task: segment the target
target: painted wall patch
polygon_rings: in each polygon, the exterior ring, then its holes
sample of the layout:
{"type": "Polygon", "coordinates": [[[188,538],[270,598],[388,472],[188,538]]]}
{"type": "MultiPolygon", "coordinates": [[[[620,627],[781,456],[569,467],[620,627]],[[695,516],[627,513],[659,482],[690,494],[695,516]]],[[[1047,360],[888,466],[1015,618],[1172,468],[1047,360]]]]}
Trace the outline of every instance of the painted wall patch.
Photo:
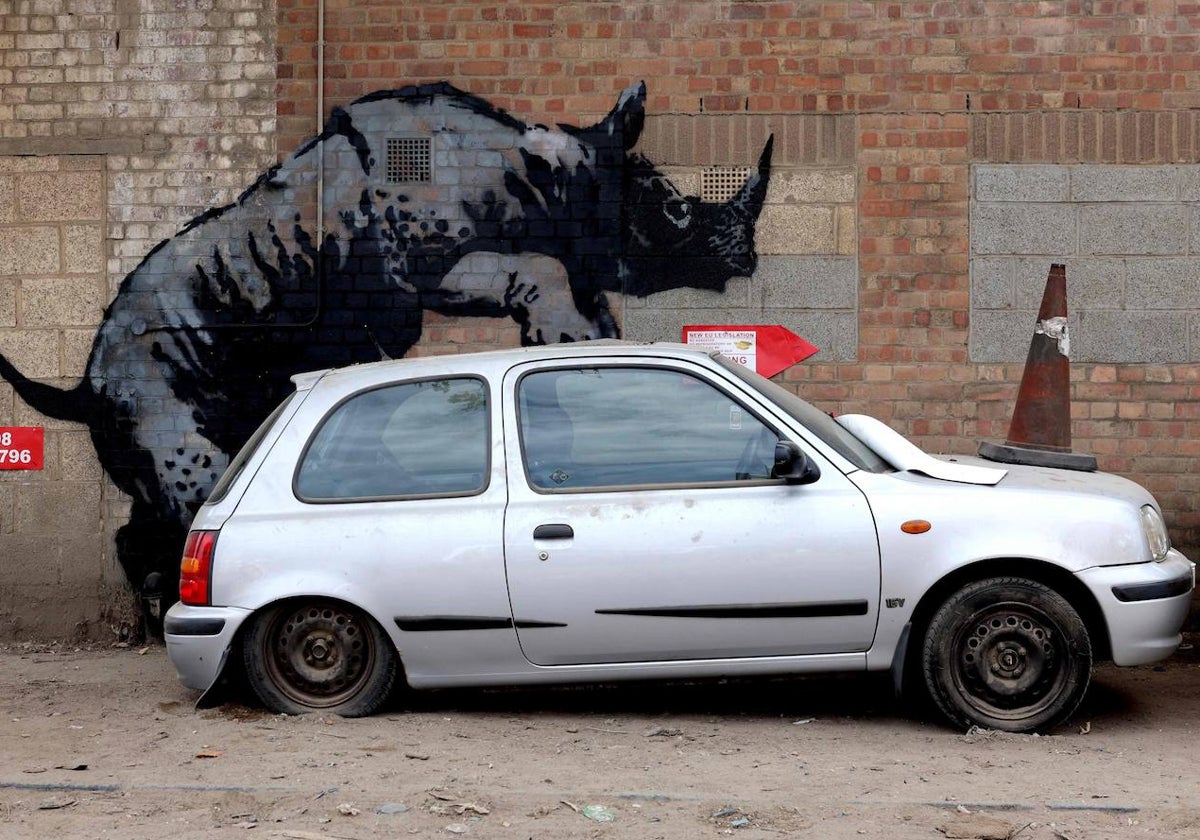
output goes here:
{"type": "Polygon", "coordinates": [[[87,424],[102,467],[132,500],[130,519],[118,532],[116,549],[125,574],[135,589],[153,572],[162,575],[166,592],[174,592],[180,550],[193,515],[242,443],[291,388],[288,377],[297,372],[403,355],[420,339],[423,312],[511,318],[520,325],[523,344],[538,344],[620,336],[607,296],[614,293],[641,297],[683,285],[722,291],[731,277],[752,275],[757,263],[753,237],[770,176],[772,145],[769,139],[748,177],[728,201],[716,203],[683,194],[645,157],[632,151],[644,123],[645,85],[626,88],[607,117],[591,127],[527,125],[481,99],[444,83],[375,92],[333,112],[321,133],[258,179],[235,203],[206,211],[158,246],[124,279],[95,337],[83,381],[67,391],[28,379],[0,355],[0,372],[26,403],[47,416],[87,424]],[[324,182],[320,225],[303,221],[302,207],[313,204],[319,178],[324,182]]]}

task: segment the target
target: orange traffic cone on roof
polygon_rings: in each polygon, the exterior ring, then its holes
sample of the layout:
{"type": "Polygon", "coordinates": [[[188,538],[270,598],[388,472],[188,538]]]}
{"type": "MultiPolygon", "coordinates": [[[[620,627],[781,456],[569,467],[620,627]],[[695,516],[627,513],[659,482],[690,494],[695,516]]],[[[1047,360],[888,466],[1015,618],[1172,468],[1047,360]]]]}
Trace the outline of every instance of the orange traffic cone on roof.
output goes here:
{"type": "Polygon", "coordinates": [[[1005,444],[981,443],[978,451],[982,457],[1001,462],[1093,471],[1098,467],[1094,456],[1071,452],[1071,437],[1069,359],[1070,345],[1067,323],[1066,272],[1063,264],[1052,264],[1047,280],[1018,394],[1016,405],[1005,444]]]}

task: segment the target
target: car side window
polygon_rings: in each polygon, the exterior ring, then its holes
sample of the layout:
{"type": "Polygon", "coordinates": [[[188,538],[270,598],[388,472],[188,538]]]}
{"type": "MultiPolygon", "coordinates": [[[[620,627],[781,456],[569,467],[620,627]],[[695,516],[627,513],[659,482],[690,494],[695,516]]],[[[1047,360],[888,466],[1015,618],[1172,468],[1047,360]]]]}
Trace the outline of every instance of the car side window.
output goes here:
{"type": "Polygon", "coordinates": [[[533,487],[548,490],[668,484],[705,484],[770,478],[778,435],[729,395],[700,378],[679,371],[645,367],[601,367],[538,371],[520,380],[518,402],[525,469],[533,487]]]}
{"type": "Polygon", "coordinates": [[[361,392],[342,402],[322,423],[307,446],[296,474],[295,491],[304,501],[340,501],[420,495],[463,494],[477,493],[485,487],[488,473],[488,398],[485,383],[474,378],[415,381],[361,392]]]}

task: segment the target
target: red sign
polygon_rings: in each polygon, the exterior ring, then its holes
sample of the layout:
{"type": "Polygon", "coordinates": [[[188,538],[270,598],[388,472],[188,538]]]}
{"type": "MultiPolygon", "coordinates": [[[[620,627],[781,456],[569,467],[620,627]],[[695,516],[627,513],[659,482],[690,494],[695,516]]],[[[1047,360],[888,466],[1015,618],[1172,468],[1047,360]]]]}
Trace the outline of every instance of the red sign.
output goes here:
{"type": "Polygon", "coordinates": [[[730,359],[754,370],[762,376],[770,377],[818,352],[818,348],[780,325],[692,325],[683,327],[683,340],[686,344],[714,349],[730,359]]]}
{"type": "Polygon", "coordinates": [[[0,470],[39,470],[43,469],[44,443],[44,429],[40,427],[0,427],[0,470]]]}

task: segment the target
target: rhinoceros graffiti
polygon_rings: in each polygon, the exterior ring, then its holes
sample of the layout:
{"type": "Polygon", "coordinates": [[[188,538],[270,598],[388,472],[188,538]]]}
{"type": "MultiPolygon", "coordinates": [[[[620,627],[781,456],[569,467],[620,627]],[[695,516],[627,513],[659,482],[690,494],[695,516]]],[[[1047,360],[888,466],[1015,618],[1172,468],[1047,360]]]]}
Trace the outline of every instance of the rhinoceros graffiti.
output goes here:
{"type": "Polygon", "coordinates": [[[29,405],[47,416],[88,424],[101,465],[132,502],[130,520],[117,532],[117,553],[130,584],[140,586],[149,573],[160,572],[168,590],[177,577],[179,549],[193,515],[242,443],[289,390],[294,372],[404,355],[421,337],[422,312],[513,318],[526,345],[618,336],[606,293],[642,296],[681,285],[723,290],[727,279],[755,271],[754,228],[767,189],[772,146],[768,140],[754,172],[730,202],[715,205],[682,194],[644,157],[632,151],[644,123],[644,85],[629,87],[606,118],[590,127],[526,125],[483,100],[443,83],[373,93],[333,112],[322,133],[259,178],[234,204],[205,212],[157,247],[124,279],[97,332],[83,381],[67,391],[29,380],[0,355],[0,372],[29,405]],[[392,149],[419,149],[426,178],[395,177],[392,149]],[[303,221],[302,207],[312,203],[322,180],[322,225],[303,221]]]}

